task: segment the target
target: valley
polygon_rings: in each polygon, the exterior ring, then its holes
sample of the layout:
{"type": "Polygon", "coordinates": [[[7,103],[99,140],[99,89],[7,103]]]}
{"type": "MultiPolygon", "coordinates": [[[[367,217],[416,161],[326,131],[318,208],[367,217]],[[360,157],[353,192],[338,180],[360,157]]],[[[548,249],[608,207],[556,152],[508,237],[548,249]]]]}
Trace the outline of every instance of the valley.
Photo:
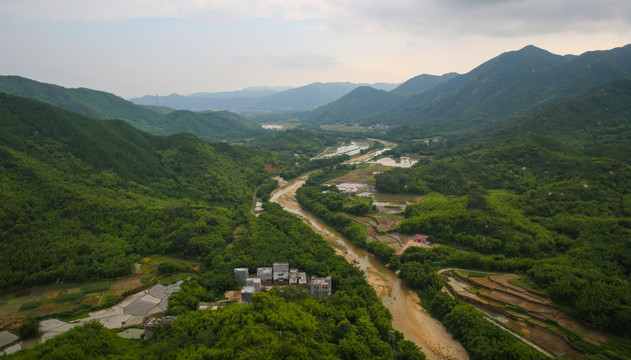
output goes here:
{"type": "Polygon", "coordinates": [[[303,210],[295,199],[295,193],[298,188],[303,185],[309,174],[306,174],[289,182],[282,182],[280,188],[274,191],[270,201],[279,203],[288,211],[301,217],[326,239],[335,250],[349,262],[363,270],[366,275],[368,283],[374,288],[381,300],[393,315],[393,326],[421,348],[428,359],[469,359],[467,353],[457,341],[447,332],[442,324],[430,316],[419,306],[419,299],[415,292],[407,287],[394,273],[383,265],[371,253],[352,244],[336,231],[311,214],[303,210]]]}
{"type": "Polygon", "coordinates": [[[316,83],[300,88],[171,97],[185,109],[166,108],[163,104],[139,105],[102,91],[45,84],[17,76],[0,76],[0,331],[0,351],[11,352],[33,345],[43,336],[45,343],[11,355],[12,359],[118,358],[159,360],[169,358],[275,359],[279,358],[372,359],[541,359],[548,358],[598,360],[631,358],[631,123],[631,45],[563,57],[533,46],[503,53],[462,74],[420,75],[398,85],[377,88],[354,83],[316,83]],[[331,277],[331,296],[315,297],[306,288],[280,287],[252,294],[250,302],[201,311],[197,305],[226,302],[242,289],[232,273],[235,268],[255,269],[286,261],[310,276],[331,277]],[[137,340],[145,315],[159,313],[176,317],[150,341],[137,340]],[[198,109],[227,100],[243,113],[198,109]],[[124,339],[111,329],[128,328],[124,339]]]}

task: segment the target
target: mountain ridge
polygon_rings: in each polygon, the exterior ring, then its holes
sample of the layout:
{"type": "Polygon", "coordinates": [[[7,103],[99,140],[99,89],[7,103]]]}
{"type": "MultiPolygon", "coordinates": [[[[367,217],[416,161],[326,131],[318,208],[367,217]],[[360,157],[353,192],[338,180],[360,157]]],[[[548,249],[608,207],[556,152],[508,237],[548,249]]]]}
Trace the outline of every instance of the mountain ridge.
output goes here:
{"type": "Polygon", "coordinates": [[[121,119],[142,130],[161,135],[167,135],[182,132],[190,132],[207,141],[213,141],[248,138],[259,135],[263,131],[256,125],[252,124],[242,117],[236,114],[229,115],[224,112],[207,112],[203,114],[187,113],[179,112],[180,117],[155,111],[143,106],[137,105],[122,98],[106,92],[84,88],[69,89],[57,85],[43,83],[17,76],[0,76],[0,92],[29,98],[42,101],[80,114],[99,119],[121,119]]]}
{"type": "Polygon", "coordinates": [[[631,77],[631,45],[615,49],[595,52],[588,52],[578,56],[559,56],[533,46],[528,46],[516,51],[507,52],[485,62],[468,73],[456,77],[421,94],[412,96],[397,107],[392,107],[364,121],[364,123],[385,123],[391,125],[413,124],[428,127],[433,132],[450,132],[477,127],[490,123],[499,123],[522,116],[552,101],[562,100],[582,93],[591,88],[613,81],[631,77]]]}
{"type": "MultiPolygon", "coordinates": [[[[382,83],[371,84],[344,82],[315,82],[303,86],[286,89],[282,91],[256,90],[256,96],[248,95],[247,88],[236,92],[202,93],[207,95],[201,96],[197,93],[186,96],[174,94],[157,98],[158,104],[180,110],[228,110],[241,112],[272,111],[309,111],[331,102],[348,93],[359,86],[369,86],[380,89],[390,90],[395,88],[398,84],[382,83]],[[266,91],[268,95],[263,95],[266,91]]],[[[129,99],[135,103],[141,105],[156,105],[156,96],[146,95],[142,97],[129,99]]]]}

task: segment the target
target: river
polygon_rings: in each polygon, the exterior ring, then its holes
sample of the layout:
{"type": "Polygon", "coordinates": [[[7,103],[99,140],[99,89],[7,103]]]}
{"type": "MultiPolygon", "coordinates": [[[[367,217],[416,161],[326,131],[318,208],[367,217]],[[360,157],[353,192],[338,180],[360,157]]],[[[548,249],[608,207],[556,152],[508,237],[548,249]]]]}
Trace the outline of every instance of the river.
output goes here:
{"type": "Polygon", "coordinates": [[[346,258],[349,262],[355,260],[360,268],[366,273],[367,281],[376,291],[385,306],[389,309],[393,316],[393,327],[404,334],[406,338],[418,345],[430,360],[441,359],[469,359],[468,355],[460,343],[453,339],[440,322],[427,314],[419,304],[419,299],[416,293],[409,288],[390,270],[381,264],[374,256],[363,249],[356,247],[336,231],[328,226],[318,218],[302,209],[295,199],[296,190],[302,186],[309,175],[305,174],[289,182],[282,182],[280,187],[273,192],[270,201],[282,205],[284,209],[299,216],[308,222],[312,228],[321,234],[338,253],[346,258]]]}

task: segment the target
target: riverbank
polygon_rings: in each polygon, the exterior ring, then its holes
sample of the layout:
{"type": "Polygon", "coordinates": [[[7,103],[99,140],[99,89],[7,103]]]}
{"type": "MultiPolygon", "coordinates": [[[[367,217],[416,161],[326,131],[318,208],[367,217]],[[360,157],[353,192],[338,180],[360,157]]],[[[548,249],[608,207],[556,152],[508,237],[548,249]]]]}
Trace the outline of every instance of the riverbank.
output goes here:
{"type": "Polygon", "coordinates": [[[393,315],[393,327],[404,334],[406,338],[418,345],[430,360],[447,359],[463,360],[470,359],[463,346],[450,335],[442,324],[425,312],[419,304],[419,299],[415,292],[407,287],[397,276],[366,251],[355,246],[349,242],[335,230],[329,227],[316,217],[302,209],[295,199],[295,193],[304,183],[310,174],[304,174],[276,189],[272,194],[270,201],[278,203],[286,210],[299,216],[309,224],[313,229],[321,234],[338,253],[342,253],[349,262],[355,261],[355,265],[360,267],[366,274],[368,283],[374,288],[384,304],[393,315]]]}

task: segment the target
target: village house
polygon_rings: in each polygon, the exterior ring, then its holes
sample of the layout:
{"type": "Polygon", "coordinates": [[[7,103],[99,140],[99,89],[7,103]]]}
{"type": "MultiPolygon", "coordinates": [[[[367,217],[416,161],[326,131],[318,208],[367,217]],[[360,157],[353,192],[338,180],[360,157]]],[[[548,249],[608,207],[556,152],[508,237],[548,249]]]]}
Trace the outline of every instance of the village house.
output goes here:
{"type": "Polygon", "coordinates": [[[273,277],[273,268],[271,267],[261,267],[257,268],[257,277],[261,279],[262,284],[267,285],[272,285],[273,277]]]}
{"type": "MultiPolygon", "coordinates": [[[[291,285],[296,286],[309,286],[306,272],[300,272],[297,268],[290,269],[287,262],[273,263],[272,267],[258,267],[256,277],[249,277],[248,268],[234,268],[234,277],[243,285],[241,292],[241,302],[246,304],[250,302],[252,294],[261,291],[267,291],[267,286],[272,286],[272,284],[279,286],[291,285]]],[[[320,297],[331,297],[332,289],[331,277],[320,278],[313,276],[310,283],[311,294],[320,297]]]]}
{"type": "Polygon", "coordinates": [[[273,281],[275,285],[281,285],[288,284],[289,276],[289,263],[285,262],[280,262],[278,263],[273,263],[273,281]]]}
{"type": "Polygon", "coordinates": [[[147,340],[151,340],[154,334],[156,329],[163,325],[164,323],[172,321],[176,319],[176,316],[171,316],[157,317],[151,316],[146,322],[144,326],[145,330],[145,334],[144,339],[147,340]]]}
{"type": "Polygon", "coordinates": [[[262,283],[260,278],[248,278],[246,281],[246,286],[252,286],[255,290],[255,292],[257,292],[261,291],[261,283],[262,283]]]}
{"type": "Polygon", "coordinates": [[[332,288],[331,280],[331,276],[324,277],[320,277],[312,276],[311,280],[310,289],[312,295],[320,297],[330,297],[332,288]]]}
{"type": "Polygon", "coordinates": [[[235,268],[234,271],[234,276],[237,281],[242,285],[246,285],[246,281],[249,275],[249,269],[247,268],[235,268]]]}
{"type": "Polygon", "coordinates": [[[241,300],[243,304],[248,304],[251,300],[252,294],[256,293],[257,292],[253,286],[244,286],[241,291],[241,300]]]}
{"type": "Polygon", "coordinates": [[[298,269],[290,269],[289,276],[289,285],[297,285],[298,281],[298,269]]]}

